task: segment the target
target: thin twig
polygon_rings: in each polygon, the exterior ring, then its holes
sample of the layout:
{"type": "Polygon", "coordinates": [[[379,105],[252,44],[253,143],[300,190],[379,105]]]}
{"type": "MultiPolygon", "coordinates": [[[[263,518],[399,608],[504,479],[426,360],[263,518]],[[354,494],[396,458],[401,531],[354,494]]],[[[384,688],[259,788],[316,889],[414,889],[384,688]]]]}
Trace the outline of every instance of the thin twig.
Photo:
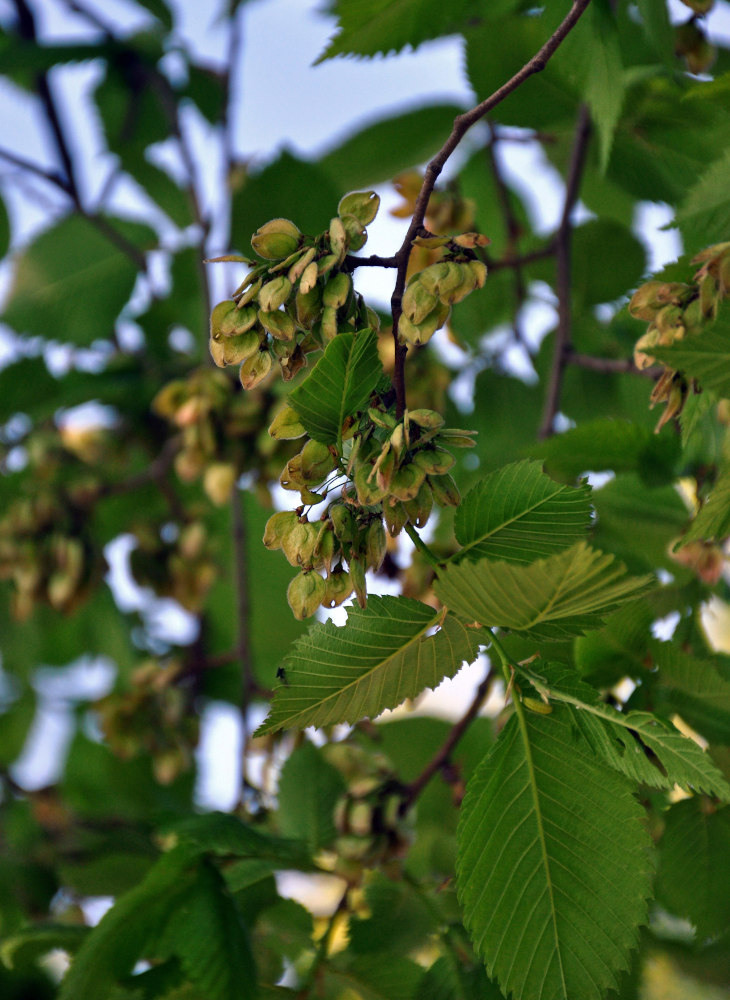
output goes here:
{"type": "Polygon", "coordinates": [[[48,170],[37,164],[18,155],[11,151],[4,148],[0,148],[0,158],[26,172],[39,177],[63,191],[66,195],[70,196],[70,189],[65,177],[56,171],[48,170]]]}
{"type": "Polygon", "coordinates": [[[464,716],[453,726],[442,746],[416,779],[406,787],[400,809],[401,816],[405,814],[414,804],[432,778],[449,762],[456,746],[478,714],[489,694],[494,678],[491,667],[477,688],[473,700],[464,716]]]}
{"type": "Polygon", "coordinates": [[[531,76],[543,70],[552,56],[575,25],[589,4],[590,0],[574,0],[571,9],[554,33],[533,57],[508,81],[490,96],[470,110],[455,118],[452,131],[441,149],[427,165],[422,186],[417,199],[414,212],[402,245],[395,256],[398,262],[398,271],[395,286],[391,300],[395,346],[395,367],[393,381],[396,394],[396,414],[400,419],[406,407],[404,366],[407,347],[398,343],[398,325],[402,310],[401,304],[413,241],[423,226],[429,200],[437,179],[448,159],[458,146],[466,132],[531,76]]]}
{"type": "Polygon", "coordinates": [[[652,379],[656,378],[657,368],[650,368],[641,370],[637,368],[632,359],[625,359],[603,358],[578,353],[569,349],[565,354],[565,364],[572,364],[585,369],[605,374],[618,373],[627,373],[636,374],[652,379]]]}
{"type": "Polygon", "coordinates": [[[538,434],[540,440],[552,435],[555,417],[558,411],[567,354],[571,347],[572,335],[571,278],[572,213],[577,199],[586,158],[587,148],[591,130],[590,115],[586,104],[581,104],[579,111],[574,142],[568,174],[562,215],[555,243],[557,276],[556,287],[558,302],[558,322],[556,330],[552,362],[542,419],[538,434]]]}

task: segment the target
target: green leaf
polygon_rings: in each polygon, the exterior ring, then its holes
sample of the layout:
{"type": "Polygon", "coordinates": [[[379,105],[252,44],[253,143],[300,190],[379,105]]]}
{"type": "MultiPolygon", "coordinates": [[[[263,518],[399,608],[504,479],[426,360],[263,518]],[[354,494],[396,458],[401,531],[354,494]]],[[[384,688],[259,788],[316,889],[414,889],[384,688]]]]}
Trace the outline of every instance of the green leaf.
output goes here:
{"type": "Polygon", "coordinates": [[[525,461],[509,465],[489,475],[469,492],[456,512],[454,527],[456,538],[462,547],[453,561],[472,560],[484,557],[518,563],[528,563],[566,548],[586,536],[591,516],[590,498],[591,488],[585,484],[575,488],[558,484],[542,472],[540,463],[525,461]]]}
{"type": "Polygon", "coordinates": [[[588,306],[604,302],[613,302],[625,295],[627,291],[638,284],[646,272],[647,261],[644,245],[628,228],[608,219],[598,219],[587,222],[573,230],[572,260],[572,294],[581,302],[588,306]]]}
{"type": "Polygon", "coordinates": [[[716,481],[709,497],[702,505],[678,544],[679,549],[688,543],[696,540],[715,541],[723,541],[730,533],[730,470],[725,470],[716,481]]]}
{"type": "Polygon", "coordinates": [[[339,771],[324,758],[320,750],[310,742],[305,742],[289,756],[281,772],[278,789],[279,803],[278,820],[280,832],[285,836],[300,838],[306,841],[312,851],[330,845],[337,835],[334,820],[334,811],[337,800],[345,791],[345,783],[339,771]]]}
{"type": "Polygon", "coordinates": [[[408,168],[428,161],[439,149],[451,131],[454,118],[464,110],[456,105],[444,104],[419,108],[380,120],[347,137],[336,147],[323,155],[318,164],[345,191],[386,182],[408,168]]]}
{"type": "Polygon", "coordinates": [[[327,345],[325,351],[306,380],[289,394],[289,403],[297,412],[310,437],[325,444],[340,444],[344,420],[364,407],[383,373],[377,347],[377,335],[370,329],[364,329],[356,333],[341,333],[327,345]]]}
{"type": "Polygon", "coordinates": [[[245,255],[250,253],[250,237],[261,225],[274,218],[284,217],[294,222],[302,232],[316,235],[326,229],[343,192],[321,166],[301,160],[285,150],[278,158],[257,173],[247,176],[233,192],[231,210],[231,249],[237,249],[245,255]]]}
{"type": "Polygon", "coordinates": [[[649,647],[655,664],[658,668],[659,689],[656,693],[657,708],[665,713],[676,712],[691,726],[710,741],[730,746],[730,683],[719,672],[716,665],[712,660],[696,657],[679,649],[675,643],[652,641],[649,647]]]}
{"type": "Polygon", "coordinates": [[[617,973],[628,966],[630,950],[636,945],[638,925],[646,919],[646,899],[650,891],[649,838],[643,827],[643,811],[632,796],[630,782],[601,763],[572,729],[567,712],[556,706],[550,716],[521,711],[508,724],[467,787],[459,828],[458,887],[466,925],[479,952],[504,991],[522,998],[601,1000],[606,990],[617,985],[617,973]]]}
{"type": "Polygon", "coordinates": [[[641,18],[644,31],[655,49],[665,63],[674,69],[674,35],[665,0],[638,0],[637,5],[641,18]]]}
{"type": "MultiPolygon", "coordinates": [[[[448,5],[436,0],[334,0],[330,11],[336,16],[338,31],[316,63],[342,55],[372,56],[397,52],[407,46],[417,47],[424,41],[458,32],[467,26],[473,13],[471,0],[453,0],[448,5]]],[[[518,0],[513,0],[508,6],[516,6],[518,0]]]]}
{"type": "Polygon", "coordinates": [[[378,872],[373,874],[366,887],[365,894],[369,915],[366,919],[352,919],[349,926],[350,948],[360,954],[381,955],[388,951],[406,954],[422,945],[430,936],[438,931],[440,921],[432,901],[419,894],[413,887],[404,882],[394,882],[378,872]]]}
{"type": "MultiPolygon", "coordinates": [[[[36,238],[17,258],[10,295],[1,320],[17,331],[51,340],[62,341],[84,346],[113,335],[115,322],[132,294],[138,274],[137,264],[110,239],[85,218],[76,215],[65,218],[36,238]]],[[[103,222],[119,234],[141,253],[143,247],[154,245],[155,235],[147,226],[106,217],[103,222]]]]}
{"type": "Polygon", "coordinates": [[[725,308],[713,324],[697,335],[687,337],[671,346],[652,348],[653,355],[668,366],[681,371],[687,376],[696,378],[703,389],[715,391],[721,397],[730,397],[730,308],[725,308]]]}
{"type": "Polygon", "coordinates": [[[89,933],[88,927],[59,924],[45,924],[26,927],[4,938],[0,947],[0,960],[9,968],[21,968],[39,959],[52,950],[61,949],[69,953],[75,952],[89,933]]]}
{"type": "Polygon", "coordinates": [[[36,698],[33,688],[29,685],[25,685],[19,695],[7,705],[6,692],[0,693],[0,728],[2,732],[2,739],[0,743],[0,767],[6,768],[15,761],[22,751],[36,712],[36,698]]]}
{"type": "Polygon", "coordinates": [[[599,418],[578,425],[533,446],[529,451],[537,458],[543,459],[548,472],[568,478],[590,471],[612,470],[616,472],[654,470],[659,474],[663,470],[666,481],[672,477],[673,467],[679,455],[680,447],[677,439],[668,435],[655,435],[647,428],[629,421],[599,418]]]}
{"type": "Polygon", "coordinates": [[[666,814],[664,831],[659,846],[659,865],[657,879],[657,895],[660,902],[671,912],[692,922],[700,939],[721,934],[730,926],[730,866],[720,861],[730,856],[730,808],[717,809],[701,799],[693,798],[673,805],[666,814]]]}
{"type": "Polygon", "coordinates": [[[9,364],[0,370],[0,397],[3,401],[4,414],[25,413],[34,417],[43,417],[51,415],[58,406],[62,405],[62,382],[50,374],[43,357],[21,358],[9,364]]]}
{"type": "Polygon", "coordinates": [[[693,186],[688,190],[675,216],[681,231],[686,252],[694,253],[709,245],[727,240],[730,233],[730,148],[726,148],[719,157],[702,174],[693,186]]]}
{"type": "Polygon", "coordinates": [[[309,856],[299,834],[295,840],[276,837],[256,829],[233,815],[216,811],[199,815],[193,815],[162,825],[163,831],[173,834],[178,838],[195,845],[201,850],[220,855],[271,861],[282,867],[308,867],[309,856]]]}
{"type": "Polygon", "coordinates": [[[685,736],[668,721],[648,713],[636,711],[620,712],[602,701],[594,688],[577,678],[576,673],[560,666],[540,663],[533,669],[524,668],[522,672],[541,695],[569,706],[571,723],[598,757],[631,779],[659,788],[672,788],[675,784],[716,796],[726,801],[730,800],[730,787],[707,753],[693,740],[685,736]],[[645,747],[656,757],[659,767],[655,766],[647,756],[645,747]]]}
{"type": "Polygon", "coordinates": [[[301,728],[347,722],[353,723],[364,717],[373,718],[387,708],[392,708],[428,687],[435,688],[444,677],[454,677],[464,662],[470,662],[476,657],[478,642],[455,618],[443,615],[428,606],[412,599],[370,596],[366,609],[350,607],[346,626],[336,627],[330,622],[315,625],[295,643],[285,662],[285,674],[282,684],[276,689],[270,714],[258,733],[272,732],[284,728],[301,728]],[[431,636],[432,629],[440,624],[440,630],[431,636]]]}
{"type": "Polygon", "coordinates": [[[325,968],[323,976],[325,987],[329,986],[332,992],[326,992],[325,997],[342,998],[356,996],[365,1000],[418,1000],[417,990],[423,971],[420,965],[406,958],[388,954],[379,957],[378,961],[373,961],[371,956],[357,956],[353,958],[347,953],[334,957],[325,968]]]}
{"type": "Polygon", "coordinates": [[[448,608],[471,622],[525,632],[534,638],[553,639],[579,635],[588,629],[597,627],[606,615],[629,599],[639,596],[653,583],[650,577],[627,577],[625,567],[611,556],[593,550],[584,543],[579,543],[565,551],[523,567],[486,559],[447,566],[439,572],[434,588],[438,597],[448,608]]]}
{"type": "Polygon", "coordinates": [[[159,950],[162,954],[177,956],[187,977],[208,1000],[254,1000],[258,995],[255,966],[245,926],[235,902],[229,892],[221,875],[211,863],[204,861],[197,866],[194,880],[190,881],[168,918],[160,938],[159,950]]]}
{"type": "Polygon", "coordinates": [[[113,984],[131,971],[136,963],[143,955],[153,953],[153,940],[185,893],[190,880],[190,866],[194,856],[189,848],[177,847],[161,858],[139,885],[118,899],[114,905],[85,939],[74,959],[60,987],[59,1000],[95,1000],[108,994],[113,984]]]}

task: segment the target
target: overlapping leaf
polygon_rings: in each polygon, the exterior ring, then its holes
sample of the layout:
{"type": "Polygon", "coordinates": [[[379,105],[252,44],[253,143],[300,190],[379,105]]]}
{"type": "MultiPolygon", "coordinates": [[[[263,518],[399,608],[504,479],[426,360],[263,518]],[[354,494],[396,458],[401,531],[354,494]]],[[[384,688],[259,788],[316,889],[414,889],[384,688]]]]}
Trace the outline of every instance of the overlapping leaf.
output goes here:
{"type": "Polygon", "coordinates": [[[686,376],[696,378],[701,387],[706,390],[713,390],[723,397],[730,397],[730,309],[726,308],[712,325],[700,334],[684,338],[670,346],[651,349],[656,358],[671,367],[682,371],[686,376]]]}
{"type": "Polygon", "coordinates": [[[356,334],[342,333],[332,340],[306,380],[289,394],[289,402],[297,412],[310,437],[323,443],[334,444],[340,439],[345,418],[354,414],[364,406],[381,375],[382,369],[377,348],[377,335],[370,329],[363,329],[356,334]]]}
{"type": "Polygon", "coordinates": [[[457,540],[463,547],[457,554],[455,562],[465,557],[474,560],[484,557],[518,563],[528,563],[568,547],[585,536],[590,520],[590,487],[585,484],[575,488],[557,483],[544,474],[539,463],[526,461],[511,464],[489,475],[470,491],[457,511],[454,528],[457,540]]]}
{"type": "Polygon", "coordinates": [[[710,244],[728,239],[730,231],[730,149],[725,149],[723,155],[713,162],[689,190],[677,214],[677,219],[685,241],[685,248],[691,252],[695,252],[710,244]]]}
{"type": "Polygon", "coordinates": [[[695,540],[714,540],[721,541],[730,535],[730,471],[726,470],[717,480],[708,499],[700,509],[681,540],[681,547],[695,540]]]}
{"type": "Polygon", "coordinates": [[[680,733],[670,722],[646,712],[634,711],[622,713],[601,701],[595,689],[579,680],[574,672],[555,665],[541,663],[533,673],[541,676],[547,683],[543,686],[539,679],[536,685],[539,691],[550,699],[568,704],[571,723],[592,750],[608,764],[632,779],[659,788],[671,788],[676,784],[730,801],[730,786],[712,760],[696,742],[680,733]],[[653,764],[646,750],[652,753],[659,765],[653,764]]]}
{"type": "Polygon", "coordinates": [[[373,717],[430,687],[436,687],[444,677],[453,677],[464,662],[471,662],[477,655],[478,641],[451,615],[445,617],[421,602],[404,598],[370,596],[366,609],[350,608],[346,626],[336,627],[330,622],[315,625],[295,643],[285,662],[283,681],[275,693],[271,712],[259,732],[270,732],[285,728],[301,728],[348,722],[353,723],[364,717],[373,717]],[[429,634],[439,625],[436,634],[429,634]]]}
{"type": "Polygon", "coordinates": [[[630,951],[636,943],[638,925],[645,919],[650,877],[647,849],[650,841],[642,825],[642,810],[633,797],[629,781],[601,763],[572,728],[567,711],[558,705],[549,716],[526,712],[512,718],[468,785],[459,827],[458,888],[466,923],[476,948],[502,989],[519,1000],[600,1000],[608,988],[617,986],[617,973],[627,967],[630,951]]]}
{"type": "Polygon", "coordinates": [[[651,641],[650,651],[658,670],[659,685],[656,696],[658,705],[664,712],[678,712],[685,721],[706,738],[730,746],[730,683],[718,670],[716,663],[684,652],[674,643],[651,641]]]}
{"type": "Polygon", "coordinates": [[[446,566],[439,574],[434,588],[441,601],[451,610],[471,621],[490,627],[496,626],[521,631],[535,638],[554,639],[579,635],[588,629],[598,627],[606,615],[628,600],[639,596],[651,585],[652,577],[629,577],[624,566],[611,556],[593,550],[584,543],[579,543],[565,551],[526,566],[518,566],[486,559],[446,566]]]}

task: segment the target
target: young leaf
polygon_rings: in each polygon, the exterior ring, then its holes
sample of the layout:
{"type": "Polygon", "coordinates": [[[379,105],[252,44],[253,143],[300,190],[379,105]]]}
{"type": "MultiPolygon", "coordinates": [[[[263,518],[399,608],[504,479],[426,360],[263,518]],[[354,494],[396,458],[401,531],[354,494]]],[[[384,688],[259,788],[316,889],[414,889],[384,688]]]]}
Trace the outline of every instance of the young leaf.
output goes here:
{"type": "Polygon", "coordinates": [[[657,895],[660,902],[674,914],[688,919],[696,926],[699,939],[722,934],[730,925],[730,866],[719,861],[730,856],[730,808],[717,809],[701,799],[693,798],[676,804],[667,812],[665,830],[659,845],[659,866],[657,880],[657,895]]]}
{"type": "Polygon", "coordinates": [[[632,796],[630,783],[596,759],[587,745],[573,731],[566,711],[557,706],[549,716],[522,711],[509,720],[499,739],[469,783],[459,824],[458,888],[466,925],[490,975],[496,977],[503,990],[522,1000],[549,997],[553,1000],[602,1000],[606,989],[617,986],[617,974],[628,965],[629,954],[637,940],[637,928],[646,918],[646,898],[650,891],[649,838],[642,825],[643,811],[632,796]]]}
{"type": "Polygon", "coordinates": [[[593,550],[584,543],[579,543],[565,551],[525,566],[518,566],[486,559],[447,566],[439,572],[434,588],[439,598],[449,609],[471,621],[487,626],[496,626],[524,632],[535,638],[554,639],[579,635],[588,629],[598,627],[605,616],[629,599],[639,596],[651,585],[652,577],[628,577],[623,565],[610,556],[593,550]]]}
{"type": "Polygon", "coordinates": [[[332,340],[306,380],[289,394],[289,403],[297,412],[310,437],[325,444],[336,444],[340,439],[345,418],[354,414],[364,406],[380,378],[382,370],[377,348],[377,336],[372,329],[363,329],[356,334],[342,333],[332,340]]]}
{"type": "Polygon", "coordinates": [[[526,461],[512,464],[489,475],[469,492],[456,513],[454,528],[457,541],[463,546],[453,561],[460,561],[464,557],[474,560],[484,557],[518,563],[528,563],[566,548],[585,537],[590,521],[590,487],[585,484],[575,488],[556,483],[543,473],[539,463],[526,461]]]}
{"type": "Polygon", "coordinates": [[[477,653],[478,641],[452,616],[445,617],[421,602],[404,598],[370,596],[366,609],[350,608],[346,625],[338,628],[330,622],[315,625],[295,643],[285,662],[284,682],[276,689],[271,711],[258,734],[286,728],[302,728],[348,722],[353,723],[364,717],[371,718],[430,687],[435,688],[444,677],[454,677],[464,662],[472,662],[477,653]],[[439,631],[431,636],[430,631],[440,623],[439,631]]]}
{"type": "Polygon", "coordinates": [[[525,672],[529,680],[535,679],[535,687],[552,701],[568,704],[572,724],[595,754],[608,764],[632,779],[659,788],[671,788],[676,784],[730,801],[730,787],[710,757],[696,742],[680,733],[670,722],[646,712],[632,711],[622,713],[601,701],[595,689],[579,680],[574,672],[557,665],[539,663],[537,669],[525,672]],[[646,752],[647,748],[656,757],[659,767],[653,765],[646,752]]]}

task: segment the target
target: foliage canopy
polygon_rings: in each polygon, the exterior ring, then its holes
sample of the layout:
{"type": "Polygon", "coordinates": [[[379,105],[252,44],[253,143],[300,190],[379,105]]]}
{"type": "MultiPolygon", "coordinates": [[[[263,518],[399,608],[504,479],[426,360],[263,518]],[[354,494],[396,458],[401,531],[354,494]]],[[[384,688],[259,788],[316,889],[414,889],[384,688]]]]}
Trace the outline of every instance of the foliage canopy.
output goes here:
{"type": "Polygon", "coordinates": [[[331,0],[336,29],[319,59],[389,57],[441,37],[458,35],[473,105],[404,108],[347,135],[315,161],[282,152],[258,170],[236,146],[234,82],[246,3],[231,1],[220,15],[229,57],[213,70],[180,42],[172,3],[135,0],[148,19],[136,34],[85,3],[71,5],[85,30],[72,42],[45,38],[32,0],[17,0],[0,36],[4,84],[38,110],[55,158],[50,168],[1,146],[0,246],[11,281],[1,315],[12,349],[0,376],[2,467],[0,471],[0,994],[76,1000],[270,1000],[279,999],[587,1000],[667,997],[660,972],[709,1000],[730,980],[730,667],[708,609],[730,621],[725,549],[730,532],[730,115],[730,48],[711,39],[721,0],[563,0],[540,7],[522,0],[331,0]],[[238,712],[241,756],[218,764],[240,775],[240,796],[227,812],[204,809],[199,790],[201,730],[221,702],[238,712]],[[59,76],[93,60],[98,74],[86,97],[112,172],[94,199],[82,183],[88,168],[69,133],[59,76]],[[50,682],[60,679],[71,732],[52,783],[39,789],[23,767],[24,750],[39,741],[50,682]],[[505,163],[514,144],[526,145],[561,177],[559,220],[548,233],[505,163]],[[473,664],[480,681],[454,721],[404,712],[382,716],[473,664]],[[637,224],[648,203],[662,203],[683,248],[679,259],[650,274],[648,240],[637,224]],[[388,258],[363,251],[388,186],[395,186],[407,232],[388,258]],[[20,240],[13,210],[41,189],[54,207],[41,231],[20,240]],[[365,301],[357,285],[364,268],[382,268],[391,306],[365,301]],[[78,665],[92,659],[106,665],[109,683],[101,697],[78,688],[78,665]],[[225,178],[214,205],[205,200],[201,167],[215,157],[225,178]],[[185,633],[159,631],[161,601],[188,612],[185,633]],[[115,578],[121,565],[145,596],[132,612],[115,578]],[[114,189],[133,181],[144,204],[121,211],[114,189]],[[551,320],[547,335],[536,338],[528,317],[537,304],[551,320]],[[311,887],[305,902],[290,898],[294,872],[311,887]],[[90,918],[95,896],[114,900],[98,924],[90,918]],[[212,291],[222,269],[233,291],[219,303],[212,291]],[[205,123],[207,146],[193,142],[190,122],[205,123]],[[336,895],[324,906],[313,888],[324,882],[336,895]],[[499,713],[479,714],[491,694],[499,713]],[[326,612],[353,600],[334,622],[326,612]]]}

